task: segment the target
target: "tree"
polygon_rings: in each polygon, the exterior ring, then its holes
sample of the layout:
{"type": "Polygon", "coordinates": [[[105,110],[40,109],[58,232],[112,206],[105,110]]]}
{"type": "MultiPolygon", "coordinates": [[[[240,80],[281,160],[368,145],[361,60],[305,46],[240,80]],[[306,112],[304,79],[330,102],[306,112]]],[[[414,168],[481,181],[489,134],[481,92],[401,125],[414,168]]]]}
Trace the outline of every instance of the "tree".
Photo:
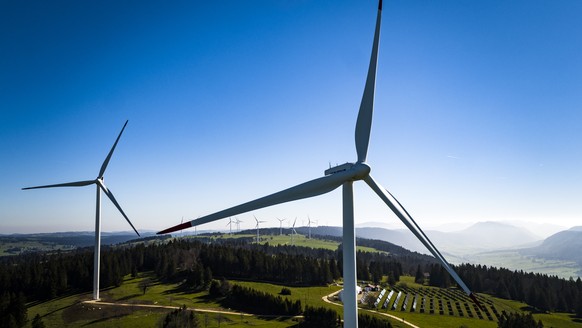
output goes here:
{"type": "Polygon", "coordinates": [[[184,304],[182,307],[173,311],[168,314],[158,322],[158,327],[163,328],[195,328],[199,327],[199,323],[197,318],[192,310],[188,310],[184,304]]]}
{"type": "Polygon", "coordinates": [[[423,270],[421,268],[420,263],[417,267],[417,268],[415,276],[415,282],[420,284],[424,284],[424,281],[425,279],[423,270]]]}
{"type": "Polygon", "coordinates": [[[291,295],[292,293],[290,289],[285,287],[283,287],[280,292],[279,294],[282,295],[291,295]]]}
{"type": "Polygon", "coordinates": [[[382,320],[364,313],[360,313],[359,315],[358,313],[358,326],[360,327],[373,328],[392,328],[392,327],[391,323],[385,320],[382,320]]]}
{"type": "Polygon", "coordinates": [[[575,312],[577,317],[582,318],[582,295],[580,294],[579,294],[576,300],[575,307],[575,312]]]}
{"type": "Polygon", "coordinates": [[[24,296],[20,293],[16,294],[3,293],[0,297],[0,327],[22,327],[26,324],[27,318],[27,310],[25,304],[24,296]]]}
{"type": "Polygon", "coordinates": [[[498,324],[498,328],[543,328],[543,324],[540,319],[540,321],[536,322],[531,313],[524,314],[516,313],[507,313],[504,310],[499,318],[498,324]]]}
{"type": "Polygon", "coordinates": [[[152,282],[150,278],[144,278],[138,283],[138,287],[142,290],[144,296],[149,287],[151,286],[152,282]]]}
{"type": "Polygon", "coordinates": [[[46,327],[39,314],[35,314],[37,315],[33,318],[31,326],[33,328],[44,328],[46,327]]]}
{"type": "Polygon", "coordinates": [[[304,316],[304,321],[302,322],[301,327],[327,328],[337,328],[340,321],[340,317],[338,313],[334,310],[321,307],[316,307],[306,306],[303,314],[304,316]]]}

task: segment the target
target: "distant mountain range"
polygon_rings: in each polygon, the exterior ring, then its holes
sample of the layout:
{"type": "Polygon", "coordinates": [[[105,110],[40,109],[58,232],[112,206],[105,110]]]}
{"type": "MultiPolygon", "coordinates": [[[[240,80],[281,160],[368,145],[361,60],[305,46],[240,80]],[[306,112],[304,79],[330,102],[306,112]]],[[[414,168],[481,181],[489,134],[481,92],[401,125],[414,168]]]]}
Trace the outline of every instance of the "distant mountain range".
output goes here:
{"type": "MultiPolygon", "coordinates": [[[[542,238],[524,229],[507,224],[496,222],[479,222],[465,229],[454,232],[445,232],[430,230],[425,232],[441,252],[462,256],[468,254],[501,249],[531,247],[541,243],[542,238]]],[[[362,238],[383,240],[403,247],[412,251],[416,251],[420,253],[428,254],[427,250],[410,231],[403,229],[389,229],[374,227],[361,227],[356,229],[356,235],[362,238]]],[[[341,236],[342,232],[342,227],[321,227],[312,228],[312,233],[326,235],[341,236]]]]}
{"type": "MultiPolygon", "coordinates": [[[[6,243],[13,242],[34,242],[49,245],[59,245],[73,247],[84,247],[93,246],[95,243],[95,237],[94,232],[57,232],[53,233],[18,234],[0,235],[0,242],[6,243]]],[[[101,237],[101,245],[113,245],[140,238],[134,232],[102,232],[101,237]]],[[[142,234],[141,238],[152,236],[155,234],[146,232],[142,234]]]]}
{"type": "Polygon", "coordinates": [[[582,226],[578,226],[567,230],[559,232],[545,239],[540,245],[533,247],[519,250],[520,253],[524,255],[528,255],[551,260],[573,261],[582,266],[582,226]]]}
{"type": "MultiPolygon", "coordinates": [[[[459,231],[447,232],[429,230],[425,232],[437,247],[452,264],[466,263],[481,264],[490,266],[503,267],[513,270],[521,270],[559,276],[563,278],[575,277],[582,275],[582,227],[576,227],[556,233],[544,239],[532,233],[527,229],[510,224],[497,222],[479,222],[459,231]]],[[[429,254],[426,249],[410,231],[402,229],[388,229],[377,227],[360,227],[355,229],[358,238],[375,239],[386,241],[420,253],[429,254]]],[[[342,236],[342,227],[318,227],[312,229],[312,233],[325,235],[342,236]]],[[[297,230],[306,233],[308,228],[301,228],[297,230]]]]}

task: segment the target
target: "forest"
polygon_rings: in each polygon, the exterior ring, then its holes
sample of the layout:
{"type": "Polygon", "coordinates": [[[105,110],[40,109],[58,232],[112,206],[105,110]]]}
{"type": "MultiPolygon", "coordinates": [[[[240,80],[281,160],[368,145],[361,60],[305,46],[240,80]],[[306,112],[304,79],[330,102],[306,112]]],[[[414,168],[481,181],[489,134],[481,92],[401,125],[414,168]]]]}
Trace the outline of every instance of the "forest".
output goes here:
{"type": "MultiPolygon", "coordinates": [[[[152,271],[160,281],[181,283],[182,288],[193,291],[210,288],[212,281],[219,279],[236,279],[277,283],[293,286],[325,285],[341,278],[342,259],[341,246],[336,250],[314,249],[309,247],[260,245],[252,243],[250,238],[221,239],[203,238],[150,240],[146,242],[140,241],[102,248],[101,288],[120,285],[127,274],[135,276],[140,272],[152,271]]],[[[25,304],[46,300],[73,293],[90,291],[92,287],[93,252],[91,248],[84,248],[68,252],[38,253],[0,258],[0,319],[20,323],[26,310],[25,304]]],[[[556,311],[582,314],[582,282],[580,278],[567,280],[551,276],[477,265],[463,264],[454,268],[473,291],[490,294],[502,298],[526,302],[538,311],[556,311]]],[[[378,249],[383,252],[357,252],[357,279],[379,283],[385,276],[392,285],[404,274],[415,276],[423,282],[424,273],[429,273],[427,284],[439,287],[452,287],[454,283],[446,271],[430,257],[401,249],[386,242],[357,239],[359,244],[378,249]]],[[[283,305],[283,311],[298,312],[297,305],[283,305]]]]}

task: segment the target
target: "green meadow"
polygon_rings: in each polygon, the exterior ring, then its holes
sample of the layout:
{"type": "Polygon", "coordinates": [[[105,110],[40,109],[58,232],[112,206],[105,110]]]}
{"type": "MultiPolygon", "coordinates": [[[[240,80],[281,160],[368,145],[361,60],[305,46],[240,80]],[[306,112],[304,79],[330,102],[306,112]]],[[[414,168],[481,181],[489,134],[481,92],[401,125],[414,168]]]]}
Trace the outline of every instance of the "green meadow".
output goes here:
{"type": "MultiPolygon", "coordinates": [[[[32,318],[38,313],[47,327],[153,327],[169,312],[184,305],[195,310],[203,327],[292,327],[297,325],[300,318],[277,316],[259,316],[223,308],[218,300],[210,297],[207,291],[193,293],[185,291],[178,284],[159,282],[152,272],[140,272],[137,277],[126,276],[119,287],[105,289],[101,291],[101,303],[86,303],[92,298],[90,293],[76,294],[58,298],[45,302],[28,304],[29,327],[32,318]]],[[[403,320],[420,327],[442,328],[457,327],[497,327],[497,318],[503,312],[519,312],[528,308],[528,304],[496,298],[480,293],[479,298],[484,308],[480,310],[463,293],[456,289],[444,289],[417,284],[411,276],[401,276],[401,280],[393,286],[383,285],[386,290],[375,308],[368,302],[360,303],[360,311],[390,321],[394,327],[410,327],[403,320]],[[401,297],[395,306],[397,293],[402,293],[401,297]],[[394,291],[390,299],[387,298],[390,291],[394,291]]],[[[284,296],[294,301],[299,299],[303,306],[325,307],[333,309],[342,314],[342,304],[334,297],[326,297],[342,289],[339,285],[299,287],[262,282],[230,280],[231,284],[237,284],[277,295],[286,287],[291,291],[291,295],[284,296]]],[[[310,239],[303,235],[295,235],[293,241],[289,235],[266,235],[261,237],[261,243],[268,243],[272,245],[293,245],[334,250],[338,248],[338,242],[318,239],[310,239]]],[[[582,323],[570,314],[560,313],[534,313],[534,317],[543,321],[545,327],[582,328],[582,323]]],[[[212,238],[231,238],[254,237],[254,235],[233,235],[223,234],[212,238]]],[[[376,301],[379,291],[368,293],[367,297],[376,301]]],[[[182,238],[208,238],[208,236],[188,236],[182,238]]],[[[368,252],[378,252],[371,248],[358,248],[368,252]]]]}
{"type": "MultiPolygon", "coordinates": [[[[189,308],[197,310],[198,317],[204,327],[292,327],[298,324],[298,318],[274,316],[272,317],[251,315],[231,309],[225,309],[205,291],[194,293],[183,292],[177,284],[165,284],[155,280],[152,273],[140,273],[137,278],[125,277],[122,286],[101,290],[102,303],[83,303],[91,299],[90,293],[72,295],[36,304],[30,304],[28,311],[29,320],[39,313],[47,327],[152,327],[167,313],[176,307],[185,305],[189,308]],[[147,281],[147,287],[144,294],[142,286],[147,281]],[[144,306],[156,306],[156,308],[148,308],[144,306]],[[110,302],[116,305],[105,304],[110,302]],[[229,313],[213,312],[224,311],[229,313]],[[174,308],[161,308],[165,306],[174,308]]],[[[406,292],[412,295],[421,294],[430,295],[435,305],[434,313],[430,313],[428,306],[422,314],[419,307],[411,312],[411,303],[403,309],[400,300],[398,308],[392,309],[394,297],[385,309],[381,306],[387,295],[375,310],[366,305],[361,305],[360,311],[383,318],[391,322],[394,327],[410,327],[402,323],[402,319],[420,327],[448,328],[453,327],[497,327],[497,318],[492,309],[499,313],[506,311],[516,312],[528,306],[523,303],[500,299],[480,294],[480,300],[490,314],[490,319],[483,311],[481,319],[471,302],[457,290],[422,286],[413,282],[413,277],[403,276],[399,283],[387,288],[406,292]],[[460,308],[443,306],[445,310],[440,315],[439,298],[444,305],[448,302],[462,304],[460,308]],[[387,315],[399,318],[392,318],[387,315]]],[[[238,284],[277,295],[284,286],[291,290],[291,295],[283,297],[301,301],[302,305],[321,306],[334,309],[341,314],[342,308],[340,303],[332,298],[333,304],[322,299],[339,290],[340,286],[293,287],[268,283],[231,280],[231,284],[238,284]]],[[[568,314],[547,313],[533,315],[537,319],[541,319],[546,327],[582,327],[582,324],[568,314]]]]}

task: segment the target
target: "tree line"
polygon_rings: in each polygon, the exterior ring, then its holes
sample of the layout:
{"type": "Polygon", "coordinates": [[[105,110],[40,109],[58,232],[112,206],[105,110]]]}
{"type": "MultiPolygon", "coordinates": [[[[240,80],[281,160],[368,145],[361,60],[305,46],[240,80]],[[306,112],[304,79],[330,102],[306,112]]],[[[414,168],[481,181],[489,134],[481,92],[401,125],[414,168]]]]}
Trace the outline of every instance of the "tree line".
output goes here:
{"type": "MultiPolygon", "coordinates": [[[[161,281],[181,282],[185,289],[207,289],[215,278],[241,279],[272,282],[290,285],[324,285],[341,278],[342,264],[341,247],[336,250],[314,249],[310,247],[257,245],[248,240],[207,238],[201,240],[189,239],[151,241],[148,245],[144,243],[136,243],[113,247],[103,247],[102,256],[101,287],[119,286],[128,273],[136,276],[138,272],[153,271],[161,281]]],[[[19,302],[43,301],[68,293],[89,291],[92,287],[93,248],[85,248],[70,252],[40,253],[0,258],[0,304],[11,304],[10,308],[19,308],[19,302]]],[[[525,302],[542,311],[558,311],[582,314],[582,281],[551,276],[477,265],[464,264],[454,268],[473,291],[525,302]]],[[[357,257],[358,280],[380,282],[383,276],[388,276],[390,284],[397,282],[402,274],[430,272],[429,285],[448,288],[454,284],[447,272],[430,257],[410,252],[406,253],[385,242],[359,240],[359,243],[379,249],[383,249],[385,253],[369,252],[358,252],[357,257]]]]}

